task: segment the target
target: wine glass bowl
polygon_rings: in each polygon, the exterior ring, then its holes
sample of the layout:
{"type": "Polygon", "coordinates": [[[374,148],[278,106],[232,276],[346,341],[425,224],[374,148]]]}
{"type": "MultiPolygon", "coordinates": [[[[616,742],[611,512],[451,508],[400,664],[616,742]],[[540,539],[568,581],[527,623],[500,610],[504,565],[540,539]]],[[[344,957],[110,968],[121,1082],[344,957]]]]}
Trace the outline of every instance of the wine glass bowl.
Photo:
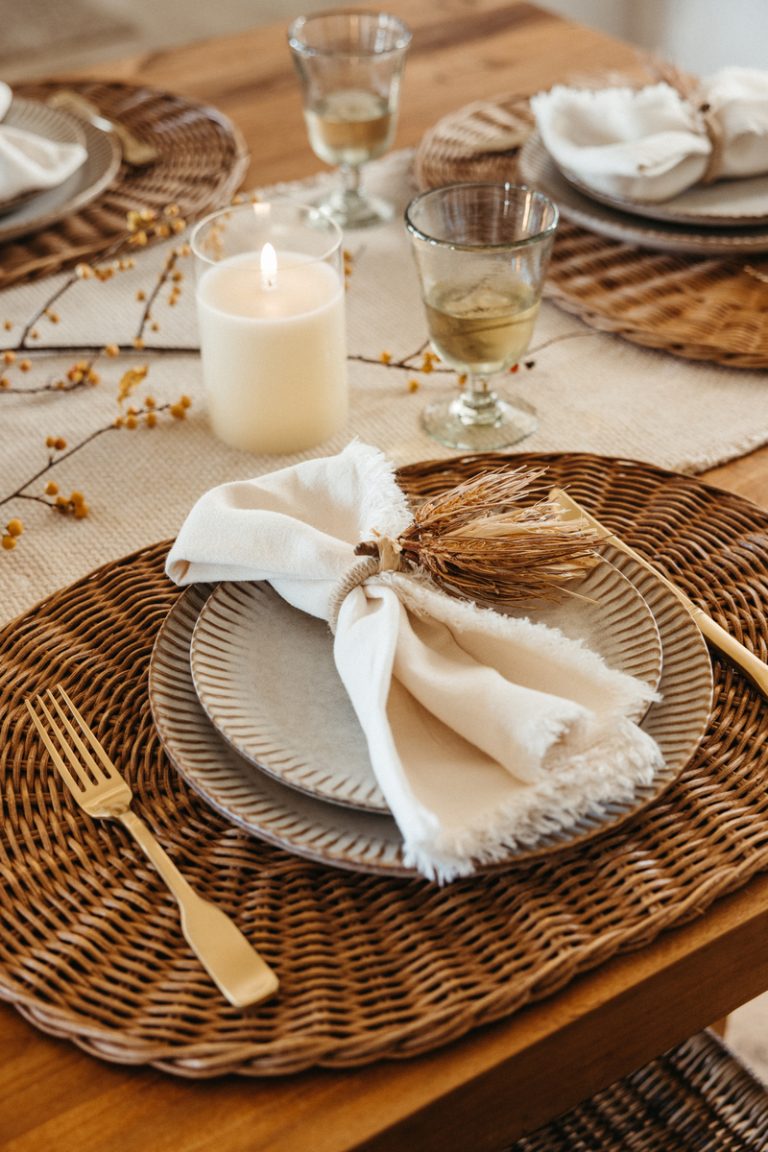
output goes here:
{"type": "Polygon", "coordinates": [[[339,168],[343,184],[317,206],[343,228],[366,227],[392,218],[394,208],[389,204],[371,197],[361,188],[361,165],[386,153],[392,145],[396,129],[400,83],[411,34],[404,22],[386,13],[349,9],[339,9],[296,18],[289,27],[288,43],[301,84],[304,115],[310,144],[317,158],[339,168]]]}
{"type": "Polygon", "coordinates": [[[543,284],[558,220],[558,209],[544,194],[512,184],[470,183],[451,185],[422,193],[407,206],[405,220],[415,258],[431,343],[442,361],[466,379],[459,394],[436,400],[422,413],[422,423],[431,436],[447,446],[472,450],[487,450],[509,446],[533,432],[538,422],[532,406],[500,397],[490,386],[488,379],[515,364],[529,346],[539,309],[543,284]]]}

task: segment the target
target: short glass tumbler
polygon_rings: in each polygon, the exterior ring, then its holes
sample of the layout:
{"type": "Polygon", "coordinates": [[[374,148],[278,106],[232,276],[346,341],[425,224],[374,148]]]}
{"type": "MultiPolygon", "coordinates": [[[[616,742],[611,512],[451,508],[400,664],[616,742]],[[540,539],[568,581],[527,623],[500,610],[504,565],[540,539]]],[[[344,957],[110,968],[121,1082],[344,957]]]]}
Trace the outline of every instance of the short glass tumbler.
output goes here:
{"type": "Polygon", "coordinates": [[[432,402],[422,413],[423,426],[433,438],[448,446],[468,450],[490,450],[511,445],[532,433],[538,425],[534,409],[523,401],[501,398],[489,385],[490,378],[515,364],[529,346],[540,305],[541,294],[558,221],[558,208],[546,196],[529,188],[503,183],[467,183],[437,188],[417,196],[407,207],[405,219],[419,276],[431,344],[443,362],[467,378],[460,393],[432,402]]]}
{"type": "Polygon", "coordinates": [[[406,25],[395,17],[383,12],[337,9],[297,18],[289,27],[288,43],[302,87],[303,107],[310,144],[319,159],[340,169],[342,186],[317,205],[341,227],[352,228],[366,227],[392,218],[392,205],[368,196],[361,188],[360,166],[390,150],[395,134],[401,78],[411,34],[406,25]]]}

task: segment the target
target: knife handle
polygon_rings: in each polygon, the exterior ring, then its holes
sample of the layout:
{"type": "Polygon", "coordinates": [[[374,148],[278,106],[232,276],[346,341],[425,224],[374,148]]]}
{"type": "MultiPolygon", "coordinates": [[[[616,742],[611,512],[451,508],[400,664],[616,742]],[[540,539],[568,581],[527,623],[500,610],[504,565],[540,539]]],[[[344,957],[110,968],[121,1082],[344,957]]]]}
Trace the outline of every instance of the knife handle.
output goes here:
{"type": "Polygon", "coordinates": [[[561,489],[553,488],[548,497],[562,509],[566,517],[573,519],[580,517],[588,524],[602,533],[603,538],[634,559],[663,582],[668,589],[682,602],[706,639],[744,673],[763,695],[768,699],[768,665],[732,636],[700,608],[680,589],[653,565],[589,513],[561,489]]]}

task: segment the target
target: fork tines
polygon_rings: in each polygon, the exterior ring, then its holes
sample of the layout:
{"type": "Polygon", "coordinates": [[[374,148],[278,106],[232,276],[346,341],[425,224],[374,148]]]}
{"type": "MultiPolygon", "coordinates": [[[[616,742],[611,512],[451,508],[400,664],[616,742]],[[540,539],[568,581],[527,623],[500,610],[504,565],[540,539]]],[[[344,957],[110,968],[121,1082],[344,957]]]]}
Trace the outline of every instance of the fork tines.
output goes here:
{"type": "Polygon", "coordinates": [[[81,794],[89,785],[116,777],[116,771],[95,735],[83,718],[63,687],[59,684],[34,698],[38,712],[29,700],[25,700],[25,705],[40,736],[56,767],[72,792],[76,795],[81,794]],[[44,724],[38,713],[42,714],[48,726],[44,724]],[[69,716],[62,706],[62,700],[69,712],[69,716]],[[78,727],[74,726],[70,717],[74,719],[78,727]],[[83,735],[87,739],[90,749],[84,740],[83,735]],[[95,752],[98,762],[90,750],[95,752]]]}

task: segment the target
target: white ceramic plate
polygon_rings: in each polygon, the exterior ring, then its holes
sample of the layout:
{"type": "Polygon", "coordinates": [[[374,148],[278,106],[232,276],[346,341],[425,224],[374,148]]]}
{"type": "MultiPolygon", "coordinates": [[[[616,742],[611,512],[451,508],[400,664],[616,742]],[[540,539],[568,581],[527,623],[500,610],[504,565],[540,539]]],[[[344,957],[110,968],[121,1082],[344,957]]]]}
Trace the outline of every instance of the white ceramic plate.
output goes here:
{"type": "MultiPolygon", "coordinates": [[[[214,726],[241,755],[283,783],[324,800],[374,812],[389,812],[369,761],[366,741],[333,661],[332,639],[326,623],[292,608],[266,584],[222,582],[203,607],[191,641],[191,670],[198,697],[214,726]]],[[[590,572],[578,587],[579,596],[562,596],[555,604],[520,607],[514,613],[559,628],[569,637],[582,639],[613,667],[646,681],[655,691],[661,676],[661,643],[654,617],[635,587],[613,565],[603,562],[590,572]]]]}
{"type": "MultiPolygon", "coordinates": [[[[169,758],[184,779],[216,810],[253,835],[293,853],[323,864],[363,872],[413,878],[418,874],[403,863],[401,834],[389,816],[367,813],[324,802],[278,783],[237,753],[214,729],[197,697],[190,668],[190,642],[200,611],[211,590],[208,586],[193,587],[180,597],[157,637],[150,666],[149,695],[155,724],[169,758]]],[[[654,614],[662,640],[663,666],[659,688],[663,699],[649,708],[641,726],[658,741],[665,763],[650,786],[639,789],[632,803],[613,805],[596,818],[582,819],[572,829],[545,838],[533,849],[510,851],[506,865],[569,847],[615,826],[655,800],[678,777],[706,731],[712,700],[712,671],[707,648],[696,626],[678,600],[657,578],[628,557],[611,551],[610,560],[634,583],[654,614]]],[[[300,701],[296,709],[305,711],[307,702],[300,701]]]]}
{"type": "Polygon", "coordinates": [[[560,171],[535,132],[527,140],[519,155],[519,172],[522,180],[543,192],[557,203],[563,217],[591,231],[628,244],[657,250],[704,255],[728,255],[749,254],[768,251],[768,225],[749,227],[710,226],[700,223],[678,223],[655,219],[651,221],[630,212],[600,203],[592,194],[585,195],[570,183],[560,171]]]}
{"type": "MultiPolygon", "coordinates": [[[[37,193],[0,217],[0,243],[25,235],[51,225],[63,217],[79,211],[96,198],[113,180],[119,169],[121,161],[120,147],[113,137],[89,124],[75,120],[87,151],[87,157],[82,166],[58,187],[37,193]]],[[[14,126],[47,135],[60,128],[63,116],[68,122],[75,119],[58,109],[52,109],[37,102],[15,98],[4,120],[14,126]]]]}

